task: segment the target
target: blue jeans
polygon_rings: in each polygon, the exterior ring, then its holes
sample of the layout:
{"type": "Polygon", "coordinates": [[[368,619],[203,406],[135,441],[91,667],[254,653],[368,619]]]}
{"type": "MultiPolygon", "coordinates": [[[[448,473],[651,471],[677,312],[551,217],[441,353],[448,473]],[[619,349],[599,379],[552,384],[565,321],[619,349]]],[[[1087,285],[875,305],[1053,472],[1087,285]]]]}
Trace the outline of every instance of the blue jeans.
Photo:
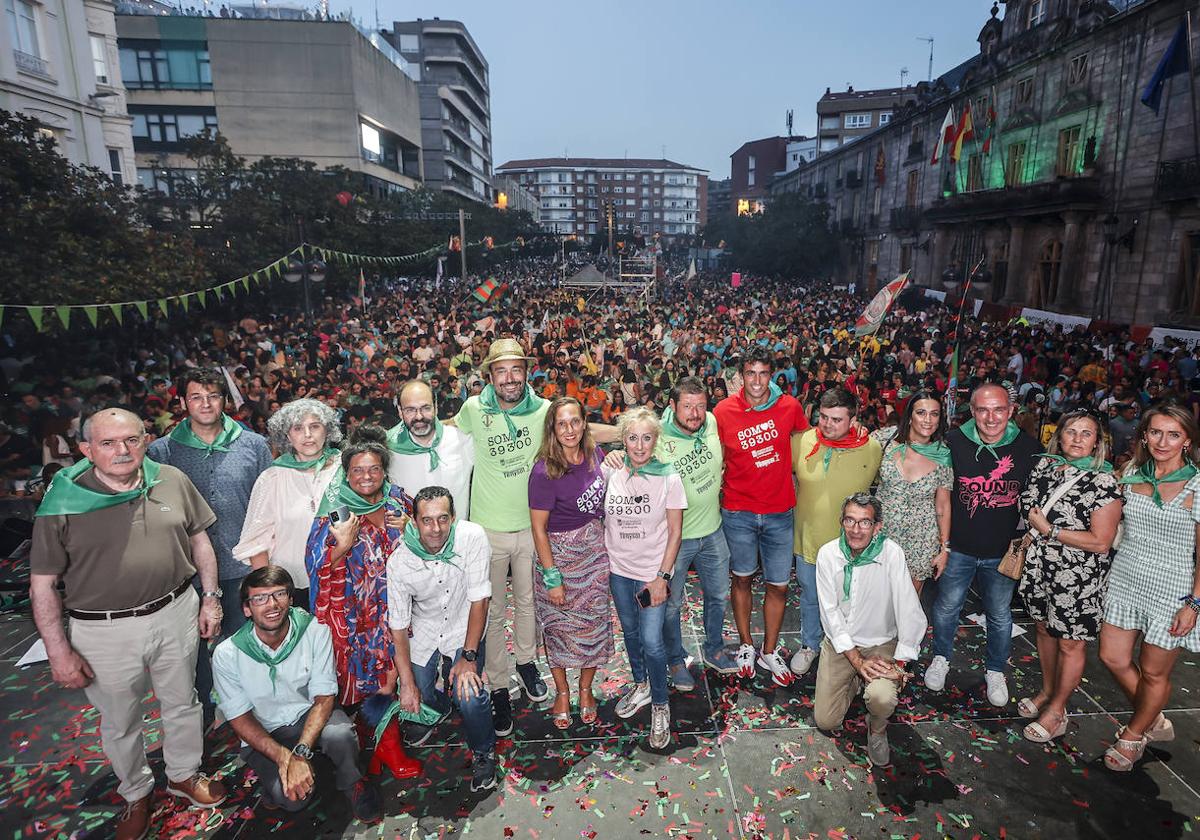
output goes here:
{"type": "Polygon", "coordinates": [[[686,652],[682,643],[680,616],[684,594],[688,569],[694,567],[698,574],[703,594],[704,653],[709,656],[716,654],[724,645],[723,628],[726,609],[729,598],[729,550],[722,529],[718,529],[708,536],[682,540],[673,571],[669,598],[666,604],[663,635],[669,663],[673,665],[685,662],[686,652]]]}
{"type": "Polygon", "coordinates": [[[987,633],[986,648],[986,670],[1004,673],[1011,653],[1011,633],[1012,625],[1011,604],[1016,581],[999,573],[997,569],[1001,557],[986,558],[967,555],[951,549],[944,574],[938,579],[938,591],[932,612],[933,636],[933,655],[951,659],[960,615],[973,579],[978,579],[985,612],[987,633]]]}
{"type": "Polygon", "coordinates": [[[803,646],[819,652],[824,635],[817,593],[815,563],[810,563],[801,555],[795,555],[796,576],[800,591],[801,629],[803,646]]]}
{"type": "MultiPolygon", "coordinates": [[[[443,665],[443,657],[440,651],[435,651],[425,664],[412,663],[413,674],[422,702],[444,713],[456,708],[462,717],[464,734],[469,747],[476,756],[494,751],[496,737],[493,722],[490,694],[485,688],[464,701],[459,699],[456,685],[447,685],[450,696],[434,687],[443,665]]],[[[482,675],[484,662],[483,645],[481,641],[475,666],[476,672],[482,675]]],[[[462,655],[462,647],[455,652],[452,664],[458,662],[462,655]]]]}
{"type": "Polygon", "coordinates": [[[642,607],[636,600],[637,593],[646,587],[646,582],[632,579],[610,572],[610,588],[623,632],[626,650],[635,684],[649,680],[652,704],[668,704],[667,669],[667,657],[664,642],[664,619],[666,611],[666,602],[654,607],[642,607]]]}
{"type": "Polygon", "coordinates": [[[734,511],[722,508],[722,527],[731,557],[731,569],[734,575],[741,577],[750,577],[757,571],[761,557],[764,583],[785,586],[790,582],[792,562],[793,530],[793,510],[772,514],[757,514],[745,511],[734,511]]]}

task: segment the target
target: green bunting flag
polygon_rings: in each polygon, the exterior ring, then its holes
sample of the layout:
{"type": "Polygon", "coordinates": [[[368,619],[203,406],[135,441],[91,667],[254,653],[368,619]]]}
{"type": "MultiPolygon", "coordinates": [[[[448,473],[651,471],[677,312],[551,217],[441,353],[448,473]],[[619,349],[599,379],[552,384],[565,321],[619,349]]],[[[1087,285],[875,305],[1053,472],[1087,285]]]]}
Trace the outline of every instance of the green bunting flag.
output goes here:
{"type": "Polygon", "coordinates": [[[63,325],[64,329],[69,329],[70,313],[70,306],[56,306],[55,311],[63,325]]]}
{"type": "Polygon", "coordinates": [[[144,320],[148,320],[148,301],[135,301],[134,304],[144,320]]]}
{"type": "Polygon", "coordinates": [[[250,280],[249,275],[245,277],[241,278],[241,282],[245,290],[249,293],[250,285],[250,280]]]}
{"type": "Polygon", "coordinates": [[[189,294],[187,295],[183,295],[178,298],[185,312],[189,312],[189,298],[192,296],[189,294]]]}
{"type": "Polygon", "coordinates": [[[4,307],[0,305],[0,326],[3,323],[4,307]]]}
{"type": "Polygon", "coordinates": [[[88,305],[83,307],[85,313],[94,329],[98,324],[98,307],[94,305],[88,305]]]}
{"type": "Polygon", "coordinates": [[[164,316],[169,316],[167,298],[161,298],[157,300],[157,303],[164,316]]]}
{"type": "Polygon", "coordinates": [[[42,332],[43,318],[43,307],[39,306],[27,306],[26,309],[38,332],[42,332]]]}
{"type": "Polygon", "coordinates": [[[203,308],[206,304],[207,290],[200,290],[196,293],[200,304],[203,308]]]}
{"type": "Polygon", "coordinates": [[[114,304],[110,304],[109,307],[118,323],[119,324],[123,325],[123,306],[119,303],[114,304]]]}

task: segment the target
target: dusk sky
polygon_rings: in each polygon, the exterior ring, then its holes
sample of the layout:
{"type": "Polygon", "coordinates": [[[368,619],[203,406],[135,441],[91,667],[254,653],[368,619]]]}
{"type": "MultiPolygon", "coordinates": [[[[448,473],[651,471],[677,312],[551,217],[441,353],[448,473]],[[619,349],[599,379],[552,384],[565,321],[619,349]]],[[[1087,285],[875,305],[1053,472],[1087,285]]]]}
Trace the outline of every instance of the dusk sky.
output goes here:
{"type": "MultiPolygon", "coordinates": [[[[934,76],[976,53],[978,33],[989,15],[992,0],[842,0],[838,2],[751,0],[739,3],[710,0],[607,0],[597,3],[574,3],[561,0],[509,0],[353,0],[354,17],[372,27],[377,16],[385,27],[395,20],[436,17],[463,20],[489,61],[495,166],[511,159],[549,156],[662,157],[707,169],[714,180],[729,176],[729,155],[745,141],[785,133],[785,111],[793,109],[796,134],[815,133],[815,103],[828,87],[866,89],[899,85],[901,68],[908,67],[908,84],[927,78],[929,47],[917,37],[934,37],[934,76]]],[[[346,9],[346,0],[330,0],[333,13],[346,9]]]]}

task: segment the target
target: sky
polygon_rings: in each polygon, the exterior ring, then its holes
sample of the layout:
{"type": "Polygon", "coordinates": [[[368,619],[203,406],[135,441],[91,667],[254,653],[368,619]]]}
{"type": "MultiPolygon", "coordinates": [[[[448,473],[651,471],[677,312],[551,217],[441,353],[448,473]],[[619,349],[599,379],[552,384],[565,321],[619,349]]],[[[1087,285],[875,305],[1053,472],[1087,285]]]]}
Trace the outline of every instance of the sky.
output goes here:
{"type": "Polygon", "coordinates": [[[490,69],[494,167],[512,159],[561,156],[666,158],[708,170],[713,180],[729,176],[729,156],[745,141],[786,134],[786,110],[793,109],[795,134],[815,134],[815,104],[827,87],[865,89],[898,86],[905,66],[909,85],[928,77],[929,45],[918,38],[934,37],[934,77],[978,52],[977,34],[990,15],[991,0],[723,0],[603,0],[586,4],[567,0],[329,0],[332,13],[351,8],[356,19],[371,28],[377,18],[386,29],[395,20],[438,17],[463,21],[484,54],[490,69]]]}

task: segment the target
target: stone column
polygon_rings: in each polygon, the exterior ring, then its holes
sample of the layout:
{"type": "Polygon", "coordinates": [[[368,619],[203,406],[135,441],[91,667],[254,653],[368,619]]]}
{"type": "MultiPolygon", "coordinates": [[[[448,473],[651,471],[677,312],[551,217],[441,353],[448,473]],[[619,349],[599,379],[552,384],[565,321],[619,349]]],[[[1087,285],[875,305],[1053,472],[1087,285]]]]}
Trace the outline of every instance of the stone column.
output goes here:
{"type": "Polygon", "coordinates": [[[1061,311],[1074,310],[1079,276],[1083,268],[1084,262],[1082,246],[1085,235],[1084,225],[1088,214],[1077,211],[1071,211],[1063,214],[1065,224],[1062,261],[1057,292],[1054,302],[1055,308],[1061,311]]]}
{"type": "Polygon", "coordinates": [[[1027,272],[1024,249],[1025,243],[1026,221],[1023,217],[1012,217],[1007,220],[1009,226],[1008,267],[1003,302],[1007,304],[1025,305],[1028,301],[1028,291],[1025,287],[1025,279],[1027,272]]]}
{"type": "Polygon", "coordinates": [[[940,225],[934,228],[933,236],[934,240],[931,251],[930,275],[929,279],[931,287],[937,289],[942,288],[942,275],[948,266],[952,236],[952,227],[945,225],[940,225]]]}

